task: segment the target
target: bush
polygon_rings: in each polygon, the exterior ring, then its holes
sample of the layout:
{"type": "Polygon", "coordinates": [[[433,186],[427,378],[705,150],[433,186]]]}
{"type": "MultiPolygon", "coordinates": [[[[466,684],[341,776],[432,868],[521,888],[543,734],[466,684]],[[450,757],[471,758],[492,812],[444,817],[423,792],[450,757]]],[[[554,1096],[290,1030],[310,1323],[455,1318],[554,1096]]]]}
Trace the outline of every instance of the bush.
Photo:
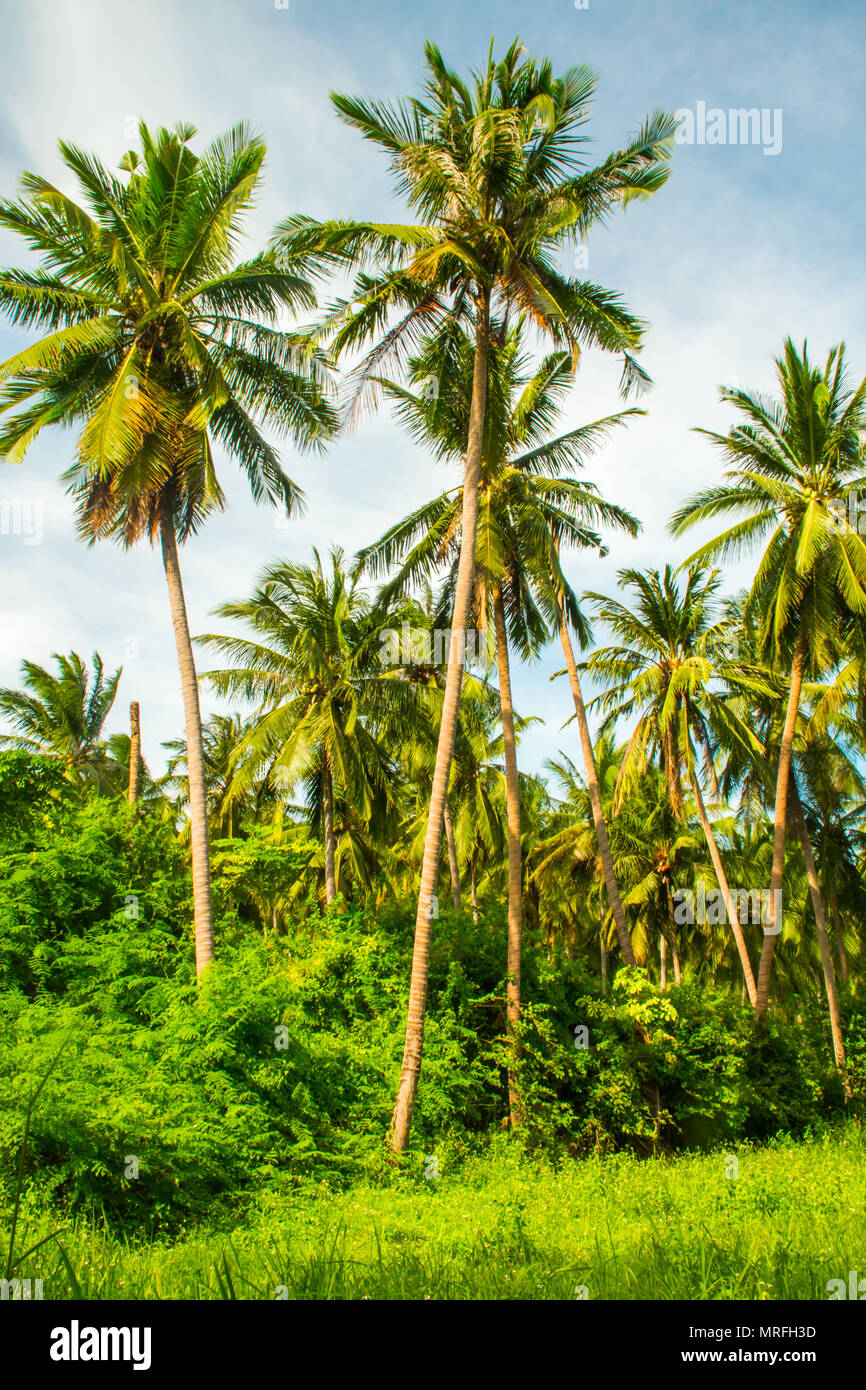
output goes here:
{"type": "MultiPolygon", "coordinates": [[[[30,807],[0,845],[0,1177],[7,1192],[13,1186],[27,1094],[55,1057],[57,1064],[33,1117],[25,1172],[33,1192],[68,1210],[102,1211],[115,1226],[174,1227],[272,1184],[347,1183],[362,1175],[388,1176],[385,1142],[400,1067],[412,942],[412,918],[396,907],[374,913],[345,905],[324,915],[306,907],[303,920],[266,939],[226,891],[218,893],[217,964],[198,988],[194,979],[189,868],[173,827],[152,812],[73,794],[41,760],[7,756],[0,760],[0,826],[22,799],[30,807]]],[[[799,1001],[796,1015],[773,1015],[761,1045],[755,1045],[751,1014],[728,994],[686,984],[663,995],[641,971],[616,973],[606,1000],[584,965],[529,934],[523,960],[524,1003],[518,1069],[525,1113],[521,1142],[556,1159],[595,1151],[630,1150],[638,1154],[808,1132],[844,1111],[845,1095],[831,1067],[824,1017],[799,1001]]],[[[443,1145],[454,1155],[473,1153],[508,1123],[504,924],[445,911],[437,922],[432,953],[425,1052],[412,1141],[423,1154],[443,1145]]],[[[855,1093],[863,1095],[866,1067],[866,996],[855,989],[843,998],[855,1093]]]]}

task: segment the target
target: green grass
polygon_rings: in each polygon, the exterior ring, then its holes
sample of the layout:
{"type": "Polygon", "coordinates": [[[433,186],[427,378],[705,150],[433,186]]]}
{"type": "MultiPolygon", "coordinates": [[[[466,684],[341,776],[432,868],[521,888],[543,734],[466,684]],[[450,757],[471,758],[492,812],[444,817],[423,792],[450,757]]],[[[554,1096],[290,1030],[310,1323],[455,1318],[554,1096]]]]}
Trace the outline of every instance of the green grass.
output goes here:
{"type": "Polygon", "coordinates": [[[237,1228],[224,1231],[200,1227],[174,1242],[125,1240],[82,1221],[49,1225],[31,1217],[20,1251],[55,1229],[69,1264],[53,1239],[15,1269],[19,1277],[43,1278],[44,1298],[275,1298],[281,1285],[290,1299],[667,1299],[825,1299],[827,1281],[866,1267],[866,1143],[854,1127],[817,1141],[735,1149],[740,1174],[733,1178],[724,1152],[648,1161],[622,1156],[569,1162],[559,1169],[521,1156],[505,1142],[451,1171],[444,1156],[437,1184],[413,1174],[337,1193],[324,1189],[286,1195],[265,1192],[237,1228]]]}

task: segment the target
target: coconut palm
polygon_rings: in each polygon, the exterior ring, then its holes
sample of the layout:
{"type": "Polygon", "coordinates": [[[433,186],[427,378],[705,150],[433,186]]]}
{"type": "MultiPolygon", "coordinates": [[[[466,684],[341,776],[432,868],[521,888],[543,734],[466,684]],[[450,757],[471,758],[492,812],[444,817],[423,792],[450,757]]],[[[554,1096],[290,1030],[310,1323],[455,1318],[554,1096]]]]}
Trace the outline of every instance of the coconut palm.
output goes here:
{"type": "MultiPolygon", "coordinates": [[[[478,920],[478,866],[502,850],[503,801],[502,776],[493,761],[503,753],[494,731],[499,715],[499,695],[478,669],[464,672],[452,765],[443,818],[453,906],[462,911],[462,866],[468,866],[473,915],[478,920]]],[[[423,736],[405,741],[402,759],[414,801],[408,829],[413,848],[413,863],[421,864],[426,836],[430,796],[446,676],[440,663],[445,633],[439,625],[448,599],[435,602],[431,585],[423,583],[424,603],[406,596],[394,617],[406,634],[411,649],[403,655],[393,674],[412,683],[425,710],[423,736]],[[419,835],[418,856],[414,851],[419,835]]],[[[386,607],[393,602],[392,586],[384,585],[377,602],[386,607]]]]}
{"type": "MultiPolygon", "coordinates": [[[[842,981],[846,986],[849,979],[849,948],[846,943],[841,910],[858,924],[866,920],[866,893],[861,870],[866,844],[864,778],[855,761],[834,741],[821,736],[816,749],[810,740],[798,759],[798,778],[802,786],[803,811],[823,890],[824,899],[832,919],[842,981]]],[[[859,941],[854,944],[859,955],[859,941]]]]}
{"type": "MultiPolygon", "coordinates": [[[[243,820],[252,820],[277,804],[271,789],[265,783],[253,783],[241,793],[235,787],[238,751],[247,733],[247,723],[240,714],[212,713],[202,723],[202,734],[210,832],[211,836],[221,839],[233,839],[240,834],[243,820]]],[[[190,804],[187,750],[185,739],[175,739],[162,744],[169,755],[166,783],[175,793],[177,807],[188,814],[190,804]]]]}
{"type": "Polygon", "coordinates": [[[675,985],[681,984],[681,942],[676,910],[676,895],[681,887],[694,881],[694,870],[699,857],[699,837],[689,822],[675,813],[667,793],[666,779],[660,769],[650,765],[633,788],[624,811],[617,820],[619,847],[616,865],[618,878],[625,886],[625,906],[635,911],[645,935],[653,928],[659,943],[659,983],[662,991],[668,987],[668,948],[671,953],[675,985]]]}
{"type": "Polygon", "coordinates": [[[122,672],[121,667],[106,678],[103,662],[98,652],[93,652],[91,672],[76,652],[67,655],[55,654],[56,675],[28,659],[21,662],[23,690],[0,688],[0,712],[12,726],[14,733],[0,735],[0,745],[58,758],[75,781],[92,783],[104,790],[113,790],[112,771],[116,771],[103,734],[105,722],[113,706],[122,672]]]}
{"type": "Polygon", "coordinates": [[[400,190],[424,222],[409,227],[369,223],[320,223],[296,218],[283,226],[283,246],[290,252],[315,250],[345,264],[372,265],[373,273],[360,272],[351,301],[339,302],[325,324],[337,353],[376,343],[355,369],[354,408],[370,399],[375,377],[399,363],[438,325],[445,340],[463,325],[474,343],[472,404],[464,448],[463,546],[452,621],[453,633],[419,895],[404,1059],[392,1130],[392,1145],[398,1153],[407,1147],[421,1063],[431,932],[430,905],[438,871],[444,808],[457,722],[463,643],[471,605],[479,479],[485,427],[490,321],[504,312],[529,313],[538,332],[576,357],[588,343],[623,353],[627,381],[643,377],[632,354],[640,341],[640,326],[611,293],[562,274],[553,258],[615,206],[654,192],[665,180],[676,122],[661,112],[648,119],[635,139],[591,170],[577,159],[597,78],[588,67],[573,68],[557,79],[550,62],[536,62],[516,40],[498,63],[491,48],[486,65],[466,82],[447,66],[435,44],[426,44],[427,79],[424,98],[392,105],[337,95],[333,99],[340,117],[387,153],[400,190]]]}
{"type": "MultiPolygon", "coordinates": [[[[825,802],[836,800],[843,786],[847,796],[862,794],[863,784],[855,765],[831,732],[831,725],[851,733],[851,722],[840,709],[834,709],[830,686],[804,681],[801,691],[807,708],[798,718],[793,747],[788,793],[788,822],[799,842],[813,912],[828,1005],[835,1061],[845,1073],[846,1059],[827,919],[827,908],[817,866],[812,833],[811,794],[825,802]],[[800,786],[806,787],[810,797],[810,815],[808,820],[800,786]]],[[[761,682],[752,681],[748,690],[738,693],[736,680],[728,676],[732,708],[748,722],[758,741],[759,753],[742,745],[730,746],[722,780],[727,794],[739,790],[746,815],[758,815],[773,801],[772,770],[776,766],[787,697],[784,674],[761,664],[758,649],[760,629],[743,596],[727,603],[728,617],[719,630],[725,632],[725,644],[734,649],[738,665],[747,665],[761,682]]]]}
{"type": "Polygon", "coordinates": [[[37,174],[24,174],[22,199],[0,203],[0,226],[21,235],[42,260],[41,269],[0,272],[0,307],[20,326],[51,331],[0,365],[0,410],[6,414],[0,448],[12,461],[20,459],[41,430],[50,425],[80,426],[74,462],[65,477],[78,503],[81,534],[89,541],[110,536],[127,548],[143,537],[161,545],[182,684],[189,765],[196,960],[199,975],[214,955],[204,765],[197,684],[177,550],[225,500],[216,472],[214,447],[221,448],[241,465],[255,497],[294,510],[301,498],[256,422],[265,420],[303,445],[323,440],[334,426],[334,413],[324,394],[321,364],[298,337],[275,327],[279,315],[310,309],[315,301],[302,258],[290,263],[262,254],[238,263],[235,252],[260,176],[266,146],[242,124],[195,155],[190,125],[152,131],[139,126],[140,151],[128,151],[115,175],[94,156],[61,141],[60,156],[82,192],[80,203],[37,174]]]}
{"type": "MultiPolygon", "coordinates": [[[[523,882],[519,779],[511,688],[511,646],[525,659],[532,659],[550,638],[552,625],[561,626],[563,605],[583,623],[575,598],[560,569],[558,546],[562,539],[597,550],[601,539],[587,524],[602,521],[635,532],[636,519],[602,499],[593,485],[563,475],[578,467],[609,428],[636,413],[627,411],[551,438],[551,427],[573,378],[568,354],[550,354],[533,370],[523,347],[525,322],[493,324],[488,362],[488,398],[479,481],[473,588],[469,617],[473,629],[493,633],[503,738],[508,825],[508,1033],[514,1044],[519,1020],[523,882]]],[[[408,365],[415,390],[386,381],[382,383],[409,432],[442,459],[457,460],[463,455],[472,399],[474,348],[468,335],[459,333],[443,359],[441,339],[433,337],[408,365]],[[439,384],[434,398],[423,387],[432,375],[439,384]]],[[[382,591],[386,599],[447,566],[439,621],[447,625],[455,600],[462,549],[463,487],[457,486],[412,513],[359,555],[359,564],[376,575],[396,566],[396,572],[382,591]]],[[[512,1120],[519,1120],[519,1102],[512,1082],[512,1120]]],[[[624,955],[630,950],[623,917],[624,955]]]]}
{"type": "MultiPolygon", "coordinates": [[[[611,936],[622,945],[609,896],[606,892],[607,875],[594,825],[594,803],[586,777],[565,753],[546,764],[561,789],[542,835],[534,850],[531,882],[536,885],[548,912],[570,926],[575,950],[589,928],[599,947],[603,993],[607,993],[611,936]]],[[[622,752],[606,737],[601,737],[592,751],[592,765],[596,789],[604,817],[609,819],[618,782],[622,752]]],[[[643,941],[634,942],[627,926],[628,955],[622,954],[627,966],[636,964],[635,944],[640,954],[643,941]]],[[[613,852],[610,839],[606,839],[607,853],[613,865],[613,852]]],[[[616,822],[611,828],[612,837],[617,839],[620,826],[616,822]]],[[[618,900],[622,909],[622,900],[617,889],[618,900]]]]}
{"type": "Polygon", "coordinates": [[[782,894],[788,794],[795,731],[804,677],[810,668],[817,674],[836,665],[839,650],[834,640],[841,619],[866,612],[866,543],[839,513],[864,485],[862,438],[866,423],[866,379],[853,391],[847,382],[844,345],[832,349],[822,370],[810,362],[805,342],[800,354],[789,337],[775,366],[781,396],[775,400],[739,389],[721,391],[721,399],[735,407],[742,418],[726,435],[702,430],[723,453],[729,465],[722,483],[693,496],[674,516],[670,526],[676,536],[700,522],[731,514],[742,517],[697,550],[691,560],[705,562],[713,557],[737,554],[767,541],[748,600],[762,616],[761,643],[768,662],[786,669],[787,707],[779,746],[774,813],[774,848],[770,889],[771,913],[765,925],[754,1010],[760,1025],[766,1016],[775,946],[781,923],[775,910],[782,894]]]}
{"type": "MultiPolygon", "coordinates": [[[[287,795],[302,787],[313,820],[322,830],[326,903],[334,903],[338,892],[338,820],[342,813],[348,846],[357,845],[360,826],[381,823],[394,813],[397,772],[391,749],[408,736],[421,716],[412,684],[392,680],[382,662],[382,625],[361,587],[345,572],[342,551],[333,549],[329,567],[315,550],[313,566],[279,562],[266,568],[253,594],[246,600],[221,604],[215,615],[246,624],[254,638],[206,634],[196,641],[229,659],[232,664],[202,675],[221,696],[237,696],[256,703],[257,711],[236,749],[231,794],[242,793],[264,775],[272,789],[287,795]]],[[[354,869],[362,865],[358,852],[354,869]]]]}
{"type": "MultiPolygon", "coordinates": [[[[633,776],[643,772],[651,756],[658,756],[672,810],[681,817],[684,813],[684,780],[692,793],[740,959],[751,1003],[756,1000],[756,985],[736,903],[731,894],[715,833],[704,802],[701,770],[714,793],[717,789],[714,755],[720,743],[733,743],[746,749],[758,746],[745,718],[739,718],[717,686],[719,670],[713,658],[714,603],[721,581],[720,573],[693,566],[687,571],[681,588],[670,565],[663,572],[620,570],[617,582],[628,598],[626,603],[594,592],[588,595],[599,618],[620,642],[594,651],[583,667],[604,690],[596,700],[604,715],[603,731],[611,731],[620,720],[637,717],[620,773],[625,788],[633,776]]],[[[739,670],[736,677],[742,681],[746,674],[739,670]]]]}

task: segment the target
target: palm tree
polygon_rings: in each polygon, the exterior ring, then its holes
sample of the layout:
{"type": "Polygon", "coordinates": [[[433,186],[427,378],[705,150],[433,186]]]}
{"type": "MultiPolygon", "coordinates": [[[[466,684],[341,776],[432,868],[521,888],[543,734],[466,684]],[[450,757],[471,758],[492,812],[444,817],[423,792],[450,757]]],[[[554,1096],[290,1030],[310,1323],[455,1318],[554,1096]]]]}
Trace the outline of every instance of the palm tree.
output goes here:
{"type": "MultiPolygon", "coordinates": [[[[797,720],[788,791],[788,818],[800,844],[814,916],[829,1011],[835,1061],[844,1074],[846,1059],[825,906],[810,829],[799,785],[801,781],[812,792],[835,798],[844,785],[848,794],[862,794],[863,783],[850,759],[829,731],[829,723],[851,727],[840,711],[833,713],[830,687],[805,682],[801,692],[812,713],[797,720]]],[[[728,791],[739,785],[747,813],[769,804],[773,794],[771,769],[776,765],[787,696],[783,674],[761,664],[757,648],[760,635],[752,613],[747,612],[742,598],[728,601],[728,618],[721,627],[728,645],[734,648],[739,666],[746,665],[760,681],[751,680],[748,690],[737,693],[737,680],[728,674],[732,705],[741,718],[747,719],[758,741],[759,753],[742,745],[731,748],[722,779],[728,791]]]]}
{"type": "MultiPolygon", "coordinates": [[[[606,874],[598,839],[594,832],[594,807],[586,779],[566,753],[546,764],[562,788],[563,795],[556,799],[544,833],[535,847],[531,880],[540,891],[544,913],[560,923],[569,923],[575,944],[588,923],[599,945],[603,994],[608,992],[610,934],[616,925],[609,896],[605,908],[606,874]]],[[[621,754],[607,737],[601,737],[592,751],[592,767],[603,816],[609,815],[618,781],[621,754]]],[[[637,964],[631,932],[626,928],[629,955],[622,955],[627,965],[637,964]]],[[[612,861],[611,843],[607,840],[607,852],[612,861]]],[[[617,898],[622,909],[622,901],[617,888],[617,898]]]]}
{"type": "Polygon", "coordinates": [[[333,222],[325,225],[297,217],[282,227],[286,251],[323,254],[343,263],[374,263],[376,274],[359,273],[352,301],[339,303],[323,327],[332,331],[337,354],[374,340],[376,344],[355,370],[354,407],[375,396],[373,378],[404,358],[438,324],[445,340],[464,325],[474,343],[472,402],[465,446],[461,556],[452,622],[453,632],[418,902],[404,1057],[392,1128],[392,1147],[399,1153],[407,1147],[421,1064],[431,933],[431,903],[438,871],[444,808],[457,724],[464,633],[468,627],[472,594],[479,479],[485,429],[490,321],[498,312],[528,313],[539,332],[576,357],[587,342],[622,353],[628,382],[644,377],[631,353],[640,343],[640,326],[611,294],[594,285],[563,276],[552,257],[617,205],[653,192],[665,181],[676,121],[660,111],[648,119],[634,140],[591,170],[580,165],[577,156],[597,78],[588,67],[573,68],[557,79],[549,60],[538,64],[515,40],[501,61],[494,62],[492,45],[486,65],[467,82],[448,68],[439,50],[428,41],[425,98],[392,105],[337,95],[333,99],[341,118],[388,153],[400,190],[424,222],[409,226],[333,222]]]}
{"type": "MultiPolygon", "coordinates": [[[[266,805],[273,805],[273,798],[264,787],[254,785],[243,793],[237,791],[234,784],[239,747],[247,734],[247,725],[240,714],[212,713],[202,723],[202,735],[210,835],[220,839],[233,839],[240,834],[242,820],[249,818],[254,819],[266,805]]],[[[188,813],[190,802],[187,748],[185,740],[177,739],[162,744],[169,754],[166,785],[175,791],[177,808],[188,813]]]]}
{"type": "Polygon", "coordinates": [[[846,986],[849,979],[849,961],[839,902],[861,923],[866,899],[861,870],[866,838],[863,827],[863,779],[854,762],[862,758],[864,749],[863,730],[866,719],[866,662],[862,626],[858,619],[850,617],[841,624],[841,661],[813,703],[808,724],[808,740],[800,759],[803,770],[809,824],[815,826],[813,837],[827,902],[833,919],[841,976],[846,986]],[[809,756],[817,745],[819,756],[809,756]]]}
{"type": "Polygon", "coordinates": [[[755,1003],[756,987],[748,950],[740,924],[738,907],[731,894],[716,837],[704,803],[699,770],[699,755],[711,787],[717,789],[714,754],[720,738],[749,749],[756,743],[745,719],[740,719],[713,685],[718,673],[712,656],[714,604],[721,576],[693,565],[687,572],[682,591],[669,565],[662,575],[654,571],[621,570],[618,575],[619,587],[629,595],[626,603],[598,594],[589,594],[599,617],[620,643],[596,650],[583,667],[604,689],[597,702],[605,713],[604,732],[623,719],[638,716],[620,773],[624,786],[635,773],[642,773],[651,754],[657,754],[674,814],[684,814],[683,780],[690,786],[738,952],[750,1000],[755,1003]]]}
{"type": "Polygon", "coordinates": [[[618,817],[617,826],[622,843],[616,864],[619,880],[627,885],[625,905],[636,910],[646,933],[649,926],[654,928],[659,941],[660,960],[659,983],[662,990],[667,989],[667,952],[670,945],[675,985],[681,984],[680,934],[676,918],[676,894],[681,884],[693,880],[698,853],[699,840],[691,826],[675,813],[669,799],[664,775],[657,767],[649,766],[631,791],[626,814],[618,817]]]}
{"type": "Polygon", "coordinates": [[[393,814],[397,773],[390,747],[411,734],[418,706],[410,683],[391,680],[381,663],[381,625],[362,589],[344,571],[342,551],[333,550],[329,572],[316,550],[312,567],[279,562],[266,568],[251,598],[218,606],[217,616],[246,623],[255,638],[207,634],[196,640],[229,659],[232,665],[202,675],[219,694],[256,702],[258,709],[234,753],[233,795],[248,789],[264,773],[270,786],[287,794],[303,784],[308,806],[322,833],[326,903],[334,903],[338,892],[338,821],[340,813],[368,826],[393,814]]]}
{"type": "Polygon", "coordinates": [[[761,646],[772,664],[784,664],[788,672],[786,708],[777,767],[769,921],[765,924],[755,1003],[755,1016],[760,1026],[767,1012],[774,950],[781,924],[775,909],[781,900],[789,786],[794,737],[804,677],[810,665],[816,672],[836,664],[832,632],[844,615],[866,612],[866,543],[845,521],[840,522],[837,509],[864,486],[861,437],[866,426],[866,379],[852,392],[846,380],[844,344],[831,350],[822,371],[809,361],[806,343],[800,355],[789,337],[776,367],[781,397],[775,400],[741,390],[721,390],[721,399],[737,408],[742,418],[726,435],[701,430],[722,450],[729,464],[723,483],[695,495],[672,517],[671,530],[678,536],[699,522],[738,512],[742,518],[697,550],[691,560],[704,562],[715,556],[737,554],[767,539],[748,601],[762,615],[761,646]]]}
{"type": "Polygon", "coordinates": [[[866,892],[861,871],[866,845],[866,831],[863,824],[866,808],[863,798],[863,778],[849,759],[834,749],[828,756],[825,750],[820,762],[811,762],[805,770],[804,811],[823,889],[824,899],[831,914],[842,981],[847,986],[849,979],[849,956],[840,908],[848,910],[856,922],[866,921],[866,892]]]}
{"type": "Polygon", "coordinates": [[[295,509],[301,498],[255,421],[263,418],[301,444],[321,442],[334,426],[334,413],[325,396],[320,360],[299,338],[275,328],[279,314],[313,307],[315,300],[302,257],[290,264],[265,254],[235,264],[235,249],[259,179],[266,146],[242,124],[195,155],[189,144],[196,132],[189,125],[151,133],[143,123],[139,128],[141,151],[124,155],[119,178],[93,156],[61,141],[63,162],[82,190],[80,204],[38,175],[24,174],[22,199],[0,203],[0,225],[21,235],[42,258],[42,269],[0,272],[0,305],[16,324],[52,330],[0,366],[0,410],[8,412],[0,452],[17,461],[45,426],[80,426],[75,461],[65,476],[79,504],[80,531],[89,542],[110,536],[127,548],[144,536],[161,545],[182,685],[189,765],[196,966],[199,975],[214,955],[204,764],[198,691],[177,549],[225,499],[215,469],[214,444],[227,451],[246,472],[254,498],[295,509]]]}
{"type": "MultiPolygon", "coordinates": [[[[523,319],[511,327],[492,323],[488,371],[488,399],[479,482],[473,590],[469,616],[473,628],[494,633],[504,754],[508,834],[508,1033],[514,1051],[519,1024],[523,885],[519,779],[511,685],[511,643],[524,659],[532,659],[549,639],[553,612],[560,627],[564,602],[573,614],[578,604],[559,569],[558,544],[562,538],[597,550],[601,538],[586,526],[587,518],[636,531],[635,518],[602,500],[592,485],[561,476],[579,465],[610,426],[626,421],[631,411],[550,438],[559,403],[573,381],[568,353],[549,354],[534,371],[521,347],[526,330],[523,319]],[[556,570],[555,593],[551,585],[551,571],[556,570]]],[[[383,381],[403,423],[441,459],[461,459],[471,411],[474,351],[470,338],[462,332],[449,343],[448,357],[441,359],[442,340],[434,337],[408,365],[415,391],[383,381]],[[434,398],[422,386],[433,374],[440,383],[434,398]]],[[[448,568],[439,619],[446,623],[455,601],[462,548],[463,487],[455,487],[411,514],[359,554],[359,564],[376,574],[398,565],[397,573],[382,591],[386,599],[429,576],[444,563],[448,568]]],[[[511,1123],[519,1123],[519,1104],[513,1068],[511,1074],[511,1123]]]]}
{"type": "MultiPolygon", "coordinates": [[[[499,793],[495,793],[496,812],[487,795],[502,780],[488,761],[502,753],[491,730],[499,714],[499,693],[478,672],[465,671],[462,685],[454,752],[444,816],[445,838],[454,909],[462,911],[461,864],[468,864],[473,913],[476,921],[479,857],[485,859],[500,847],[499,793]],[[490,779],[483,773],[489,768],[490,779]]],[[[377,608],[393,626],[386,630],[395,648],[388,666],[393,676],[412,683],[424,711],[423,725],[415,731],[416,737],[404,741],[402,760],[414,804],[409,829],[413,847],[420,833],[418,865],[423,857],[430,796],[445,679],[440,661],[444,634],[438,625],[448,604],[447,594],[436,600],[430,582],[421,583],[423,602],[406,594],[394,609],[394,584],[384,584],[377,598],[377,608]]],[[[358,573],[362,572],[367,562],[367,550],[359,556],[358,573]]]]}
{"type": "Polygon", "coordinates": [[[76,781],[93,783],[102,790],[112,790],[112,761],[103,737],[104,724],[113,706],[122,672],[120,668],[106,679],[102,659],[97,651],[92,656],[92,674],[76,652],[67,655],[53,654],[57,675],[26,659],[20,664],[24,690],[0,689],[0,711],[16,732],[0,736],[0,744],[33,753],[51,756],[63,762],[70,776],[76,781]]]}

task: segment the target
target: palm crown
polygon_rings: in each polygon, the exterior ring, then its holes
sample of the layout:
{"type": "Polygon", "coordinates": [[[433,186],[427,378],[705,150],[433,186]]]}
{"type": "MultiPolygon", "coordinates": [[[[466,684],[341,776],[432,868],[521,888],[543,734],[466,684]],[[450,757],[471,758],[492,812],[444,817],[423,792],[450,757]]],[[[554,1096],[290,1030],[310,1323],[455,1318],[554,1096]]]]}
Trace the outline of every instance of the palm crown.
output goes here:
{"type": "MultiPolygon", "coordinates": [[[[572,476],[610,430],[642,412],[627,410],[554,436],[552,430],[572,381],[568,353],[550,353],[534,369],[522,347],[526,326],[521,319],[510,327],[494,323],[489,361],[488,398],[480,476],[475,551],[473,621],[486,628],[493,594],[500,589],[509,621],[509,637],[525,658],[550,639],[557,597],[582,636],[587,626],[559,561],[562,543],[599,550],[603,543],[596,526],[613,525],[634,534],[638,523],[628,512],[604,499],[592,481],[572,476]]],[[[456,461],[464,453],[472,393],[474,348],[468,335],[459,330],[451,335],[445,355],[441,337],[435,334],[409,364],[415,390],[382,382],[404,426],[440,458],[456,461]],[[432,375],[439,385],[435,395],[424,387],[432,375]]],[[[456,486],[415,511],[359,554],[360,564],[376,576],[396,566],[396,571],[381,593],[383,601],[447,565],[447,581],[440,597],[440,620],[452,609],[460,549],[463,487],[456,486]]]]}
{"type": "Polygon", "coordinates": [[[0,203],[0,225],[21,234],[44,262],[38,271],[7,270],[0,274],[0,304],[14,323],[51,332],[0,365],[0,410],[7,414],[0,450],[16,462],[47,425],[81,426],[75,463],[66,475],[81,503],[81,527],[88,536],[116,534],[129,544],[144,532],[153,537],[166,508],[181,539],[224,502],[213,459],[216,443],[241,463],[256,499],[266,496],[292,510],[300,496],[257,424],[260,416],[300,442],[321,442],[334,426],[320,359],[297,336],[277,329],[279,314],[310,308],[315,299],[301,264],[289,268],[266,253],[235,264],[243,217],[253,200],[265,153],[264,143],[241,124],[197,156],[188,145],[195,131],[189,126],[152,132],[140,125],[141,152],[129,151],[120,166],[126,178],[107,171],[96,157],[61,142],[62,159],[82,189],[79,203],[36,174],[25,174],[21,200],[0,203]]]}
{"type": "Polygon", "coordinates": [[[424,45],[428,74],[424,98],[390,104],[335,95],[333,101],[342,118],[388,154],[399,191],[424,221],[416,225],[328,222],[296,217],[282,224],[281,247],[295,254],[324,256],[329,262],[376,263],[375,274],[360,273],[351,301],[338,301],[324,322],[338,355],[375,338],[377,344],[356,370],[356,401],[376,395],[375,377],[387,364],[404,363],[436,323],[473,325],[479,302],[492,303],[495,312],[528,315],[540,331],[575,358],[589,342],[623,354],[624,381],[629,387],[644,378],[631,352],[640,345],[642,326],[624,307],[618,296],[596,285],[563,275],[556,256],[615,207],[655,191],[666,180],[676,121],[659,110],[646,120],[636,137],[593,169],[579,161],[597,78],[589,66],[574,67],[558,78],[548,61],[537,63],[516,40],[498,64],[492,59],[467,82],[448,67],[434,43],[424,45]]]}
{"type": "Polygon", "coordinates": [[[830,351],[823,370],[811,364],[805,345],[799,354],[790,338],[776,364],[781,396],[775,400],[737,389],[721,391],[721,399],[736,407],[742,419],[725,434],[702,430],[724,453],[729,465],[724,482],[695,495],[675,515],[670,526],[677,535],[701,521],[737,511],[746,515],[697,551],[693,559],[735,555],[766,540],[750,598],[764,616],[764,640],[774,652],[805,623],[812,657],[833,659],[828,644],[828,613],[834,610],[866,612],[866,543],[844,517],[850,497],[866,484],[860,445],[866,425],[866,380],[852,391],[846,381],[844,345],[830,351]]]}
{"type": "Polygon", "coordinates": [[[121,669],[106,677],[100,653],[94,653],[92,674],[77,653],[55,654],[56,675],[33,662],[21,662],[25,690],[0,689],[0,711],[11,723],[15,733],[0,736],[0,744],[10,745],[34,753],[48,754],[60,758],[75,777],[90,777],[103,785],[111,758],[103,742],[104,725],[115,701],[121,669]]]}

